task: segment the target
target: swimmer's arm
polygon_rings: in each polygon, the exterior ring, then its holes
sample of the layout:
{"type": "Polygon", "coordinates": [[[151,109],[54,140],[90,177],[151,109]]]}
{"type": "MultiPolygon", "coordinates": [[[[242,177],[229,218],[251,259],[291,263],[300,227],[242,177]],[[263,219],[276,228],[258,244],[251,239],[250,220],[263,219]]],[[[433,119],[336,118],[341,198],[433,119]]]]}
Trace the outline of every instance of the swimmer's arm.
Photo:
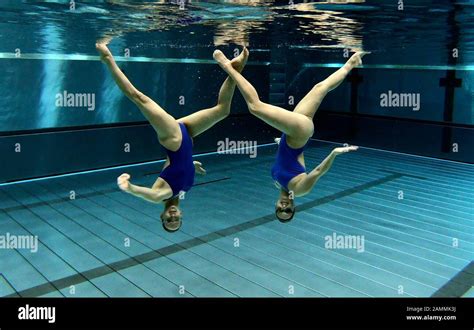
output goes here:
{"type": "Polygon", "coordinates": [[[327,173],[332,166],[335,159],[338,154],[333,150],[317,167],[308,174],[308,176],[312,178],[312,177],[316,178],[316,180],[320,178],[322,176],[327,173]]]}
{"type": "Polygon", "coordinates": [[[166,189],[159,189],[158,182],[158,178],[155,182],[152,188],[147,188],[132,184],[130,181],[131,176],[127,173],[124,173],[117,178],[117,184],[119,188],[123,191],[153,203],[159,203],[163,201],[170,193],[170,191],[166,191],[166,189]]]}
{"type": "Polygon", "coordinates": [[[311,191],[316,183],[319,179],[321,177],[330,169],[337,155],[333,150],[319,165],[300,180],[296,183],[295,187],[295,191],[299,196],[307,194],[311,191]]]}
{"type": "Polygon", "coordinates": [[[162,192],[160,190],[151,188],[144,187],[136,185],[129,183],[129,186],[127,192],[135,196],[143,199],[153,203],[160,203],[165,199],[162,192]]]}
{"type": "Polygon", "coordinates": [[[295,189],[300,195],[309,193],[313,188],[316,183],[323,175],[327,173],[332,166],[334,161],[337,156],[350,151],[354,151],[359,148],[355,146],[349,146],[347,147],[343,147],[335,148],[317,167],[310,172],[298,182],[296,184],[295,189]]]}

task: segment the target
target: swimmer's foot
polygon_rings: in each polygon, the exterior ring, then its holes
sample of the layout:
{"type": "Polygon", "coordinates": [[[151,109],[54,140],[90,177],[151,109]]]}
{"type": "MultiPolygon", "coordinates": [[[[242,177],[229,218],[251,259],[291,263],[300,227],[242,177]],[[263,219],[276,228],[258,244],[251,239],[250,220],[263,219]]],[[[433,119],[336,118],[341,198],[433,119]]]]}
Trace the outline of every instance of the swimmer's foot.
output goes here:
{"type": "Polygon", "coordinates": [[[227,72],[231,69],[232,65],[231,61],[224,55],[222,51],[218,50],[215,50],[213,54],[213,57],[221,68],[225,71],[227,72]]]}
{"type": "Polygon", "coordinates": [[[107,45],[110,41],[110,39],[106,38],[107,39],[102,39],[97,41],[96,46],[96,48],[100,55],[101,60],[104,62],[106,62],[112,59],[112,55],[109,49],[108,49],[107,45]]]}
{"type": "Polygon", "coordinates": [[[362,57],[368,54],[370,54],[370,52],[360,51],[352,55],[350,59],[349,59],[347,63],[353,67],[356,67],[362,65],[362,57]]]}
{"type": "Polygon", "coordinates": [[[231,62],[232,67],[239,72],[243,72],[242,71],[246,64],[248,59],[249,53],[248,49],[245,46],[239,55],[240,56],[235,57],[231,62]]]}

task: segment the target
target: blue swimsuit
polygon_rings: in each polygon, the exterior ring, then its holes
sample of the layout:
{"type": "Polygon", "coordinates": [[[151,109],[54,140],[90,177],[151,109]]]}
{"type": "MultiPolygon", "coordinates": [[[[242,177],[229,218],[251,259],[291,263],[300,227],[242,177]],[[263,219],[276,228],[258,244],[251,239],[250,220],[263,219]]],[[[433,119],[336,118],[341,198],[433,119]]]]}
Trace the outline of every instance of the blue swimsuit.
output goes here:
{"type": "Polygon", "coordinates": [[[165,148],[170,161],[170,164],[161,172],[160,177],[168,183],[172,190],[174,198],[179,195],[180,191],[186,191],[190,190],[194,182],[195,170],[192,158],[192,140],[184,124],[179,122],[179,124],[182,134],[182,141],[178,151],[172,151],[165,148]]]}
{"type": "Polygon", "coordinates": [[[286,135],[282,134],[278,149],[276,160],[271,170],[272,178],[280,184],[282,188],[288,191],[288,184],[293,178],[302,173],[306,171],[304,166],[298,161],[298,157],[303,151],[306,145],[300,148],[296,149],[289,147],[286,141],[286,135]]]}

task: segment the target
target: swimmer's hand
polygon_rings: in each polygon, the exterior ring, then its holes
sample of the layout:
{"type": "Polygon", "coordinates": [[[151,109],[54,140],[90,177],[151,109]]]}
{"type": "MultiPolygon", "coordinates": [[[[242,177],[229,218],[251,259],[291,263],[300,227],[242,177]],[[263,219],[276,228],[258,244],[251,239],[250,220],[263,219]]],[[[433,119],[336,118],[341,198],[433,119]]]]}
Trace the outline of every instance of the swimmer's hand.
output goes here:
{"type": "Polygon", "coordinates": [[[338,155],[352,151],[356,151],[358,148],[358,146],[349,146],[345,147],[341,147],[335,148],[332,152],[333,154],[338,155]]]}
{"type": "Polygon", "coordinates": [[[126,192],[130,192],[130,183],[129,181],[131,177],[129,174],[125,173],[124,173],[117,178],[117,184],[118,186],[121,190],[126,192]]]}
{"type": "Polygon", "coordinates": [[[197,161],[193,161],[193,162],[195,169],[196,172],[201,175],[205,175],[206,174],[206,170],[202,167],[202,163],[197,161]]]}

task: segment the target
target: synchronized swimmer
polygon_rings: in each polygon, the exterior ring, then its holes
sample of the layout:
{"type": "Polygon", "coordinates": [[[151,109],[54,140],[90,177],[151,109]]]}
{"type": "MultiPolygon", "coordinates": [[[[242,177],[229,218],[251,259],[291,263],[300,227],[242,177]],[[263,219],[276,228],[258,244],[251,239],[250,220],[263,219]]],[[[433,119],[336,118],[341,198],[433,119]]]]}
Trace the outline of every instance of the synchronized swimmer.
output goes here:
{"type": "Polygon", "coordinates": [[[164,204],[164,209],[160,216],[164,230],[175,233],[181,227],[183,212],[179,209],[180,195],[190,190],[193,184],[195,173],[206,174],[202,164],[192,159],[193,138],[207,130],[229,115],[234,92],[236,85],[244,98],[251,113],[283,133],[280,138],[275,139],[279,145],[275,162],[271,170],[271,175],[280,191],[275,207],[276,217],[282,222],[289,222],[295,214],[294,197],[308,194],[313,188],[318,179],[328,171],[337,155],[351,151],[358,150],[356,146],[335,148],[312,172],[306,173],[303,151],[314,131],[313,118],[323,99],[328,92],[337,87],[354,67],[362,64],[362,58],[366,53],[357,51],[344,66],[323,81],[315,85],[312,89],[298,104],[293,112],[261,102],[255,89],[241,74],[249,55],[248,49],[244,47],[240,55],[229,61],[221,51],[216,50],[213,55],[218,64],[229,75],[220,88],[217,104],[212,108],[201,110],[180,119],[175,119],[150,98],[139,91],[128,79],[117,65],[108,47],[109,39],[97,41],[96,47],[103,61],[107,66],[118,86],[129,99],[134,102],[155,130],[159,141],[166,151],[167,158],[162,171],[151,188],[135,185],[130,182],[130,174],[124,173],[118,177],[117,184],[123,191],[151,202],[164,204]]]}
{"type": "Polygon", "coordinates": [[[335,148],[312,172],[306,173],[303,151],[314,132],[313,118],[323,99],[329,92],[339,86],[352,69],[362,64],[362,58],[367,52],[357,52],[337,71],[321,82],[317,83],[305,97],[300,101],[292,112],[282,108],[265,103],[260,100],[256,90],[239,72],[232,67],[232,62],[228,60],[220,50],[216,50],[213,55],[214,58],[220,66],[236,83],[247,104],[249,111],[254,115],[276,129],[282,132],[282,137],[275,140],[279,145],[275,162],[271,170],[271,175],[280,191],[279,197],[275,206],[276,217],[282,222],[288,222],[293,218],[295,211],[294,197],[308,194],[322,175],[329,170],[336,156],[351,151],[355,151],[359,147],[353,146],[335,148]]]}
{"type": "MultiPolygon", "coordinates": [[[[175,233],[181,227],[183,212],[179,209],[180,195],[190,190],[194,181],[195,172],[205,175],[205,171],[200,162],[193,161],[192,156],[193,138],[204,132],[229,115],[232,100],[236,85],[232,79],[226,78],[220,89],[217,104],[213,107],[199,111],[179,119],[175,119],[150,98],[138,90],[128,79],[117,65],[107,45],[110,40],[106,39],[98,42],[96,48],[100,54],[102,61],[106,64],[118,86],[129,99],[134,102],[155,130],[159,141],[166,151],[167,159],[159,176],[151,188],[143,187],[130,183],[130,175],[125,173],[118,177],[117,182],[121,190],[154,203],[164,203],[164,209],[160,216],[164,230],[175,233]]],[[[243,71],[247,60],[248,52],[242,52],[239,56],[232,60],[231,64],[237,72],[243,71]]]]}

